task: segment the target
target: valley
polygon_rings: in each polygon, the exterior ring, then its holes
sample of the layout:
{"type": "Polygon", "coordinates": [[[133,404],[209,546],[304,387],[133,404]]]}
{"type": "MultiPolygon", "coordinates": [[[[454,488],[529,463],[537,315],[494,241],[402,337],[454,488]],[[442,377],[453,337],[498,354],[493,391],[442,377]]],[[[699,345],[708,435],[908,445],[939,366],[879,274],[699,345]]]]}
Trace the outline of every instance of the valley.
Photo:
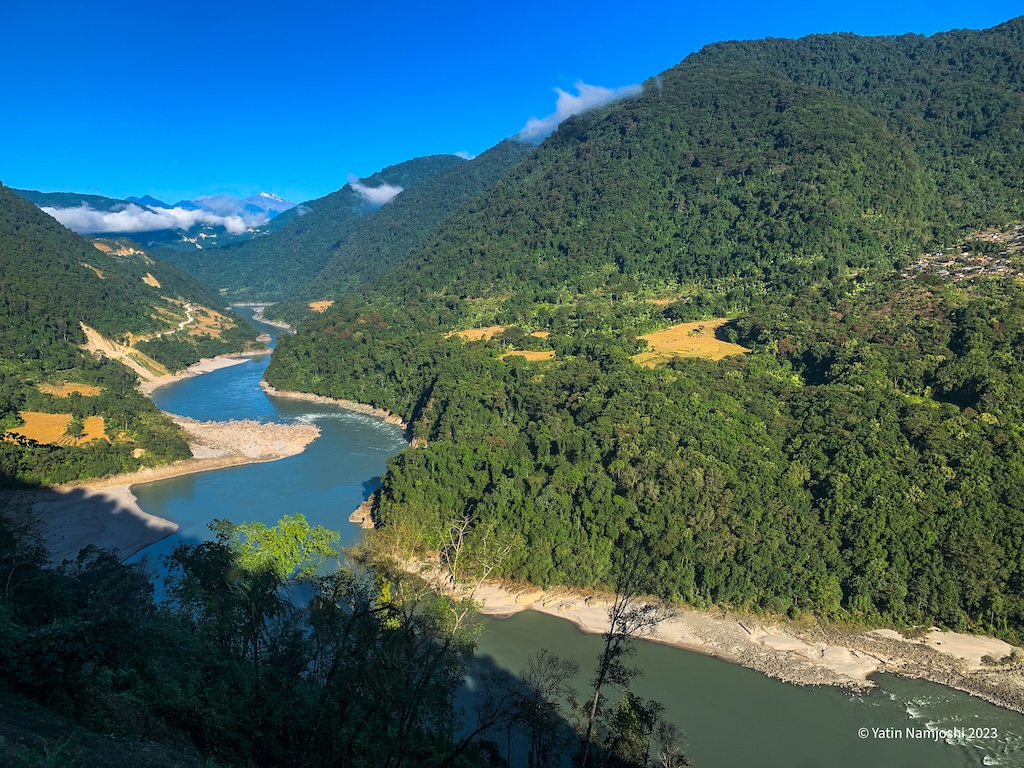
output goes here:
{"type": "MultiPolygon", "coordinates": [[[[557,88],[556,112],[476,154],[423,153],[295,205],[274,195],[126,197],[0,189],[0,504],[19,513],[0,526],[0,572],[10,575],[0,612],[12,670],[0,686],[90,723],[238,766],[629,766],[741,763],[1012,765],[1024,759],[1024,312],[1024,101],[1024,16],[985,29],[882,36],[837,33],[709,43],[634,86],[557,88]],[[1000,738],[893,742],[888,730],[959,726],[990,723],[1000,738]],[[761,751],[743,752],[728,727],[748,699],[765,702],[747,725],[761,751]],[[713,716],[693,708],[719,681],[731,681],[713,716]],[[787,712],[818,731],[804,753],[787,712]],[[23,516],[34,507],[44,522],[34,538],[23,516]],[[124,646],[126,625],[147,639],[141,648],[124,646]]],[[[346,178],[325,156],[319,175],[346,178]]]]}

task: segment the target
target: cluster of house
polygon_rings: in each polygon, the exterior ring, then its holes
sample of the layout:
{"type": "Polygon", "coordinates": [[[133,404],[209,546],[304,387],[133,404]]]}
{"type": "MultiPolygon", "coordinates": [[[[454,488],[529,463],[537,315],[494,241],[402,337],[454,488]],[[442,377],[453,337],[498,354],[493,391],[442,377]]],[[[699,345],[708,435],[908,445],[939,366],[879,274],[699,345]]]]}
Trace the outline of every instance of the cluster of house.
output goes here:
{"type": "Polygon", "coordinates": [[[956,282],[981,276],[990,277],[1013,277],[1024,278],[1024,225],[1015,225],[1001,230],[987,230],[972,234],[965,242],[969,244],[994,244],[987,247],[965,245],[923,255],[903,270],[903,277],[912,277],[925,271],[956,282]]]}

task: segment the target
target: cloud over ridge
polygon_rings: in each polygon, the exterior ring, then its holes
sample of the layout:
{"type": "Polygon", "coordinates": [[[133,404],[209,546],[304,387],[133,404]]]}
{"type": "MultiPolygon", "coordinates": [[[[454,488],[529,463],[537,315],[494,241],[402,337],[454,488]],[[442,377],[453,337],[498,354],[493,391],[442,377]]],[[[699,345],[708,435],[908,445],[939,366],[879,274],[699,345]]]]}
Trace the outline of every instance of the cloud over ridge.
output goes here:
{"type": "Polygon", "coordinates": [[[146,232],[164,230],[187,230],[197,225],[220,226],[232,234],[241,234],[252,228],[264,225],[270,218],[264,214],[243,215],[239,214],[224,215],[202,210],[187,210],[183,208],[155,209],[143,207],[133,203],[117,211],[98,211],[84,203],[76,208],[63,208],[43,207],[42,210],[52,216],[65,226],[80,234],[146,232]]]}
{"type": "Polygon", "coordinates": [[[350,174],[348,178],[348,183],[354,191],[362,197],[366,203],[372,206],[379,207],[389,202],[396,196],[403,191],[403,187],[384,183],[376,187],[370,187],[363,184],[360,181],[354,174],[350,174]]]}
{"type": "Polygon", "coordinates": [[[558,95],[555,112],[543,118],[531,117],[515,138],[526,143],[538,143],[549,135],[561,122],[569,117],[594,109],[614,101],[639,95],[642,91],[640,83],[612,89],[588,84],[578,80],[574,85],[577,92],[576,96],[556,87],[555,91],[558,95]]]}

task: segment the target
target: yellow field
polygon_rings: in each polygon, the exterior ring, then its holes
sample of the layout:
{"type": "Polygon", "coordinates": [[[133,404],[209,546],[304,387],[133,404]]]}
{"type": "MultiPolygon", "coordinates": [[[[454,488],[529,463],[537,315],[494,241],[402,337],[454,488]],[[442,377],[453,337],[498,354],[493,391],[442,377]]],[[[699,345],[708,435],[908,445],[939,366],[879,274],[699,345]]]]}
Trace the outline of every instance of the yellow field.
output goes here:
{"type": "Polygon", "coordinates": [[[553,358],[556,354],[554,350],[535,350],[531,351],[515,351],[509,352],[501,356],[501,358],[512,356],[520,356],[530,361],[548,360],[553,358]]]}
{"type": "Polygon", "coordinates": [[[489,340],[494,336],[505,331],[507,327],[499,325],[495,325],[487,327],[455,331],[446,334],[446,339],[456,335],[468,341],[485,340],[489,340]]]}
{"type": "Polygon", "coordinates": [[[91,416],[85,418],[83,422],[84,429],[83,436],[77,440],[79,445],[83,444],[95,439],[109,440],[105,432],[105,425],[103,416],[91,416]]]}
{"type": "Polygon", "coordinates": [[[717,360],[730,355],[747,353],[751,351],[739,345],[717,339],[714,334],[716,329],[728,322],[729,318],[716,319],[680,324],[640,337],[648,341],[648,351],[632,357],[637,364],[647,367],[654,367],[659,363],[668,361],[676,357],[698,357],[706,359],[717,360]]]}
{"type": "Polygon", "coordinates": [[[21,412],[20,415],[25,424],[11,429],[5,434],[22,436],[44,444],[56,444],[65,446],[82,445],[94,439],[110,440],[106,437],[103,417],[97,416],[86,417],[83,422],[84,431],[82,437],[74,438],[67,435],[66,430],[72,419],[72,414],[54,414],[35,412],[21,412]]]}
{"type": "MultiPolygon", "coordinates": [[[[506,326],[498,325],[495,325],[483,328],[476,328],[450,332],[444,338],[450,338],[453,336],[458,336],[468,341],[488,340],[508,329],[506,326]]],[[[547,339],[551,334],[547,331],[536,331],[528,334],[538,338],[547,339]]]]}
{"type": "Polygon", "coordinates": [[[644,303],[660,306],[666,306],[670,304],[675,303],[681,299],[675,298],[647,298],[644,303]]]}
{"type": "Polygon", "coordinates": [[[79,395],[87,397],[97,396],[102,393],[102,388],[97,386],[91,385],[72,383],[63,383],[58,385],[48,384],[38,384],[39,391],[43,393],[59,397],[67,397],[71,394],[77,392],[79,395]]]}
{"type": "Polygon", "coordinates": [[[161,285],[158,281],[152,274],[147,272],[147,274],[141,279],[144,283],[152,287],[161,288],[161,285]]]}
{"type": "Polygon", "coordinates": [[[308,304],[309,308],[315,312],[322,313],[328,308],[333,305],[334,301],[332,300],[324,300],[320,301],[315,301],[308,304]]]}

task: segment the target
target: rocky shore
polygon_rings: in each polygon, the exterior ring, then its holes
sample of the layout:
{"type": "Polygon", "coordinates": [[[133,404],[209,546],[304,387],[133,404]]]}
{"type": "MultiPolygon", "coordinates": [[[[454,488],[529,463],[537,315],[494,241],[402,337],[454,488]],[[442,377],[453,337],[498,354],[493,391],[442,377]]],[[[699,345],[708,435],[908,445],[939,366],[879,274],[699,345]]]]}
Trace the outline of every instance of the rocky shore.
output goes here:
{"type": "Polygon", "coordinates": [[[279,390],[262,380],[261,387],[268,395],[324,404],[335,405],[344,409],[380,418],[389,424],[401,427],[408,434],[410,430],[410,425],[397,415],[387,410],[349,400],[333,398],[309,393],[286,390],[279,390]]]}
{"type": "MultiPolygon", "coordinates": [[[[995,638],[934,630],[909,637],[890,629],[848,631],[834,626],[808,625],[728,612],[675,609],[648,640],[707,654],[762,672],[768,676],[796,685],[835,685],[852,689],[874,688],[869,676],[877,672],[888,672],[934,682],[972,694],[998,706],[1024,713],[1024,661],[1018,657],[1019,649],[995,638]]],[[[473,594],[483,614],[503,618],[524,610],[533,610],[569,620],[585,632],[600,633],[608,629],[607,609],[612,600],[609,595],[487,584],[473,594]]]]}

